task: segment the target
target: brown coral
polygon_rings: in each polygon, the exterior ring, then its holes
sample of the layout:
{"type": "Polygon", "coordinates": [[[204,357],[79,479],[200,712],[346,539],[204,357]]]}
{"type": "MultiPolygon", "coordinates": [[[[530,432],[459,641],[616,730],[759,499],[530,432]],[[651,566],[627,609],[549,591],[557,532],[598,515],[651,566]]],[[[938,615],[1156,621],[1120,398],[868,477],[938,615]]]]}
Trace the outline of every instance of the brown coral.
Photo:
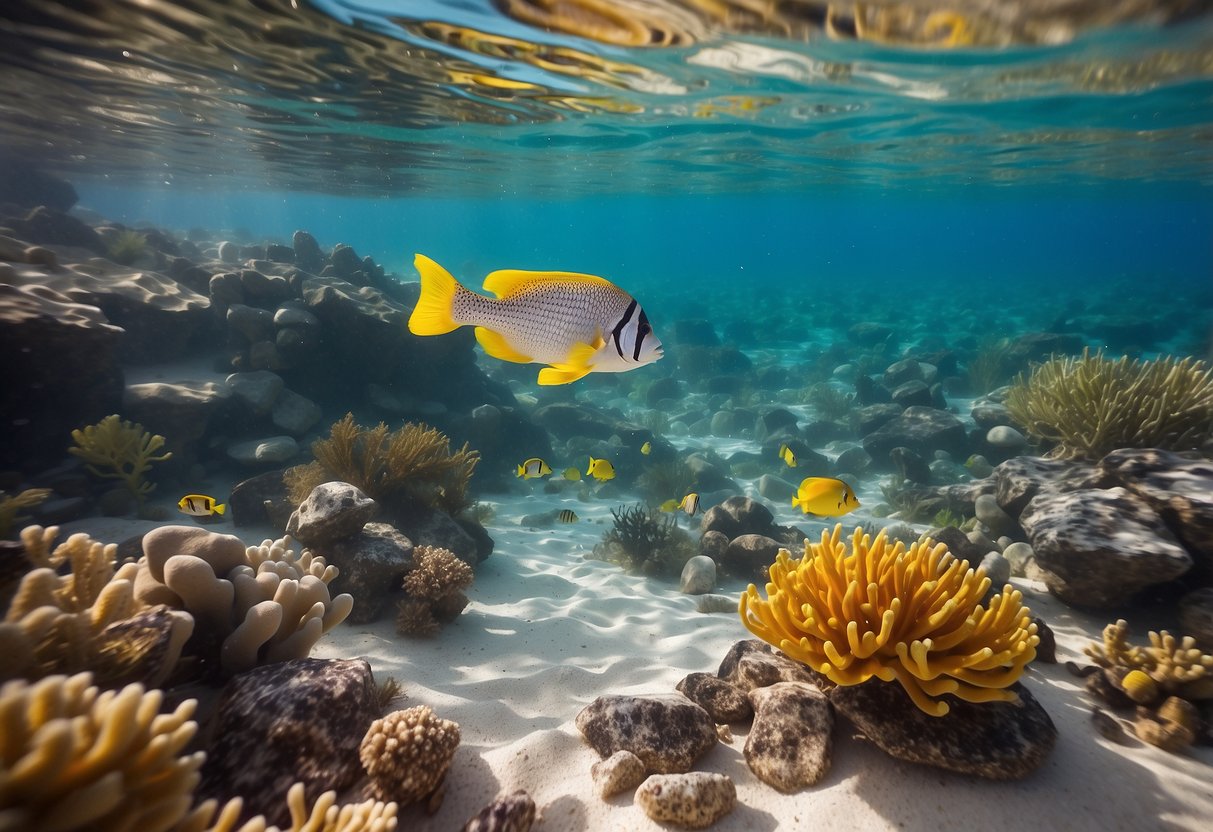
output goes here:
{"type": "Polygon", "coordinates": [[[455,722],[437,717],[429,706],[422,705],[391,713],[373,723],[364,738],[360,750],[360,759],[370,779],[369,792],[378,799],[394,799],[404,805],[421,800],[435,791],[446,774],[460,740],[459,726],[455,722]]]}
{"type": "Polygon", "coordinates": [[[431,546],[421,546],[415,548],[413,555],[413,567],[404,578],[404,588],[410,597],[430,601],[435,601],[449,594],[463,590],[470,586],[474,579],[474,574],[471,567],[449,550],[431,546]]]}
{"type": "Polygon", "coordinates": [[[396,623],[398,635],[429,637],[436,634],[439,630],[439,624],[433,613],[429,602],[419,600],[407,599],[399,602],[396,623]]]}

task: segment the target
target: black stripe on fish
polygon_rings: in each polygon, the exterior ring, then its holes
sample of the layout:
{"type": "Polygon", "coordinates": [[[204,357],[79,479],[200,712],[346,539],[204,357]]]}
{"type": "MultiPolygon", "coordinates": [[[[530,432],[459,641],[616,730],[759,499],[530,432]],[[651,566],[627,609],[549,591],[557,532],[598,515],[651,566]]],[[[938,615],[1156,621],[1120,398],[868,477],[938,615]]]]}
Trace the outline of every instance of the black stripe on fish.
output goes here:
{"type": "Polygon", "coordinates": [[[639,362],[640,355],[643,342],[646,336],[651,333],[652,329],[645,312],[641,308],[638,320],[637,335],[634,347],[633,360],[639,362]]]}
{"type": "Polygon", "coordinates": [[[634,299],[632,299],[624,314],[613,329],[611,334],[620,358],[624,358],[621,342],[621,338],[622,332],[634,313],[639,303],[634,299]]]}

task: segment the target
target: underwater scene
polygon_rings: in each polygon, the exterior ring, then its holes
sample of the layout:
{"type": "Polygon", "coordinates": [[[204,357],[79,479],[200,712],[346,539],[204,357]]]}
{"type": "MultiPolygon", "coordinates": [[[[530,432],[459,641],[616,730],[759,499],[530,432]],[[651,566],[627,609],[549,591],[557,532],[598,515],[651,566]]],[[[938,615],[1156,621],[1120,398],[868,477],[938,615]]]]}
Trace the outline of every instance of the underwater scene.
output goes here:
{"type": "Polygon", "coordinates": [[[1205,830],[1213,828],[1213,1],[1193,0],[5,0],[0,18],[0,832],[215,832],[803,830],[1205,830]]]}

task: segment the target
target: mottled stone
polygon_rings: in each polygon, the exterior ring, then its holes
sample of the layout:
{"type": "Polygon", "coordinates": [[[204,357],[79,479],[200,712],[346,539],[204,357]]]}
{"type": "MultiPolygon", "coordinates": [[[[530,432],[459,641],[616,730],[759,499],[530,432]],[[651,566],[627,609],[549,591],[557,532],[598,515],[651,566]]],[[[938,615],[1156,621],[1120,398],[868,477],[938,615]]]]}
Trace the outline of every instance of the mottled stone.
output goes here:
{"type": "Polygon", "coordinates": [[[1011,517],[1018,517],[1029,501],[1042,492],[1055,493],[1084,488],[1098,488],[1111,483],[1108,477],[1099,473],[1093,465],[1078,461],[1052,460],[1030,457],[1017,457],[1006,460],[995,467],[992,475],[995,481],[995,495],[998,503],[1011,517]]]}
{"type": "Polygon", "coordinates": [[[577,714],[576,725],[588,742],[601,756],[606,757],[620,750],[630,750],[644,762],[647,771],[665,773],[689,771],[697,759],[717,743],[715,724],[705,710],[680,694],[646,695],[600,696],[577,714]]]}
{"type": "Polygon", "coordinates": [[[357,534],[378,512],[378,504],[353,484],[342,482],[327,482],[316,486],[290,517],[286,531],[307,547],[323,548],[325,544],[357,534]]]}
{"type": "Polygon", "coordinates": [[[815,683],[813,673],[806,665],[793,660],[764,642],[756,639],[747,639],[735,643],[724,657],[717,673],[718,677],[747,693],[756,688],[768,686],[781,681],[815,683]]]}
{"type": "Polygon", "coordinates": [[[873,680],[860,685],[836,687],[826,692],[831,704],[877,746],[895,758],[994,780],[1020,779],[1035,771],[1043,762],[1055,743],[1057,731],[1050,717],[1026,688],[1018,682],[1009,688],[1019,696],[1018,702],[971,703],[949,697],[950,712],[945,717],[934,717],[918,709],[899,684],[873,680]]]}
{"type": "Polygon", "coordinates": [[[711,826],[733,810],[736,804],[736,789],[731,779],[726,775],[704,772],[691,772],[682,774],[655,774],[646,779],[637,790],[635,800],[648,817],[655,821],[685,828],[702,829],[711,826]]]}
{"type": "Polygon", "coordinates": [[[597,795],[604,800],[616,795],[636,788],[645,778],[645,766],[638,756],[627,750],[621,750],[593,764],[591,768],[591,774],[597,795]]]}
{"type": "Polygon", "coordinates": [[[685,594],[693,594],[698,595],[711,592],[715,588],[717,576],[716,563],[712,558],[704,555],[697,555],[688,559],[683,567],[680,578],[680,591],[685,594]]]}
{"type": "Polygon", "coordinates": [[[1029,539],[1049,590],[1064,601],[1081,606],[1108,608],[1127,602],[1139,590],[1180,577],[1192,567],[1192,558],[1177,542],[1165,525],[1144,501],[1122,488],[1038,495],[1026,506],[1019,519],[1029,539]]]}
{"type": "Polygon", "coordinates": [[[863,438],[863,447],[877,463],[889,459],[889,452],[896,447],[906,447],[925,457],[932,457],[937,450],[947,451],[957,458],[966,458],[967,440],[963,423],[951,413],[926,406],[911,406],[863,438]]]}
{"type": "Polygon", "coordinates": [[[743,534],[770,534],[774,524],[774,518],[771,512],[765,505],[750,498],[741,496],[734,496],[711,508],[704,514],[701,523],[701,532],[719,531],[731,540],[743,534]]]}
{"type": "Polygon", "coordinates": [[[795,682],[780,682],[771,686],[753,689],[749,695],[754,711],[754,721],[743,750],[748,766],[760,780],[785,793],[792,793],[820,781],[829,769],[832,759],[833,710],[828,699],[816,686],[795,682]]]}
{"type": "Polygon", "coordinates": [[[762,534],[742,534],[731,540],[725,552],[723,565],[731,574],[755,581],[762,580],[766,569],[774,563],[778,552],[783,546],[780,541],[762,534]]]}
{"type": "Polygon", "coordinates": [[[265,665],[234,677],[223,689],[217,709],[212,742],[203,769],[199,795],[224,801],[236,794],[244,797],[243,819],[264,813],[269,824],[288,824],[287,791],[296,780],[304,783],[308,805],[326,790],[343,791],[363,776],[358,747],[367,731],[380,712],[370,666],[364,660],[329,660],[309,658],[265,665]]]}
{"type": "Polygon", "coordinates": [[[676,690],[703,708],[716,723],[734,723],[747,721],[753,714],[753,709],[745,694],[737,687],[719,677],[708,673],[696,672],[685,676],[676,686],[676,690]]]}
{"type": "Polygon", "coordinates": [[[328,562],[338,567],[340,573],[331,586],[334,592],[346,592],[353,596],[355,603],[347,620],[355,625],[377,619],[393,595],[401,591],[403,576],[411,569],[414,544],[410,539],[389,524],[369,522],[353,536],[335,541],[323,547],[322,552],[328,562]]]}
{"type": "Polygon", "coordinates": [[[700,554],[711,559],[716,563],[722,562],[730,541],[727,535],[718,531],[708,531],[703,534],[700,540],[700,554]]]}
{"type": "Polygon", "coordinates": [[[533,798],[524,790],[518,790],[512,793],[500,795],[492,803],[485,807],[462,827],[462,832],[529,832],[534,822],[537,808],[533,798]]]}

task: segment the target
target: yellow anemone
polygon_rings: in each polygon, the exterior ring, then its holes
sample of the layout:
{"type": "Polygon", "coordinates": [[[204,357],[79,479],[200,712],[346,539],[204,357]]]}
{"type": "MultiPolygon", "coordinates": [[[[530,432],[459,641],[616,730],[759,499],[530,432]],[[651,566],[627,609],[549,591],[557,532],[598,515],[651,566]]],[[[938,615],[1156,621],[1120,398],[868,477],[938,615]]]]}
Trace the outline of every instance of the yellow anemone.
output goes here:
{"type": "Polygon", "coordinates": [[[841,540],[842,527],[839,523],[816,544],[806,540],[804,556],[797,561],[784,549],[770,568],[765,600],[752,583],[740,599],[740,616],[750,632],[841,685],[856,685],[873,677],[900,683],[921,711],[943,717],[950,707],[938,698],[948,693],[968,702],[1015,701],[1015,694],[1008,690],[1035,655],[1037,628],[1022,601],[1022,594],[1008,585],[984,607],[980,604],[991,583],[982,570],[971,570],[967,561],[958,560],[942,545],[925,538],[906,549],[901,541],[891,544],[884,529],[874,539],[856,527],[849,545],[841,540]]]}

